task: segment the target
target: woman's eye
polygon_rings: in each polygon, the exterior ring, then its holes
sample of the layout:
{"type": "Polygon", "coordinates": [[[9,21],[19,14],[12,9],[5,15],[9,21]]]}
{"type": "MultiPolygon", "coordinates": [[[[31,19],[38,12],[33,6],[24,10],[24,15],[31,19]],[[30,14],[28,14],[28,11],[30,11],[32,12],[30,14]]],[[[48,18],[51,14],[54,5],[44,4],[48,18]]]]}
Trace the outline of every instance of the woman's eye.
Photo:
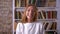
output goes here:
{"type": "Polygon", "coordinates": [[[29,10],[26,11],[29,12],[29,10]]]}

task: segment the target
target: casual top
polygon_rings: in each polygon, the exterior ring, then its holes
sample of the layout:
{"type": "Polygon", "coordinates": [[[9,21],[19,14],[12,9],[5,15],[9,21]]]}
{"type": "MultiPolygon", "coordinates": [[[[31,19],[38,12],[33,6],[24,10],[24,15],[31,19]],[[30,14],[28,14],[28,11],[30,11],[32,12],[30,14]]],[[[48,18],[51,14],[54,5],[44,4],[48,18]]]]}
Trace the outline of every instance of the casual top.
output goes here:
{"type": "Polygon", "coordinates": [[[18,23],[17,26],[16,30],[16,34],[42,34],[42,23],[40,22],[36,22],[32,23],[18,23]]]}

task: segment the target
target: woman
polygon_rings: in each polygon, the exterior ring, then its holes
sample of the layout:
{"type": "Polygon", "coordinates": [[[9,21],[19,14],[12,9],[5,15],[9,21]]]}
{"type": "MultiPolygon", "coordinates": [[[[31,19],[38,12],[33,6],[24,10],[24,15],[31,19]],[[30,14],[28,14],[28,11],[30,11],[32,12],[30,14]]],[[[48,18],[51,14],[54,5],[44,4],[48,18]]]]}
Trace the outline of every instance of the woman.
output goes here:
{"type": "Polygon", "coordinates": [[[22,17],[22,22],[17,24],[16,33],[17,34],[42,34],[42,23],[39,21],[37,21],[37,10],[36,6],[32,5],[28,5],[25,12],[24,13],[22,17]]]}

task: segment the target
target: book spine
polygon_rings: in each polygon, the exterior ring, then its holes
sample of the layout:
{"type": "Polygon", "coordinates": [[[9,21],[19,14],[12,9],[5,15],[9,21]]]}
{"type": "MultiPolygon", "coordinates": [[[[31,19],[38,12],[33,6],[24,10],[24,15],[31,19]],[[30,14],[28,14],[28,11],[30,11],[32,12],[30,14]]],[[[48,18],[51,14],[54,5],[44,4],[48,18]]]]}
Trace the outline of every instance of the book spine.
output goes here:
{"type": "Polygon", "coordinates": [[[42,17],[41,12],[38,12],[38,19],[42,19],[42,17]]]}
{"type": "Polygon", "coordinates": [[[21,12],[19,11],[18,13],[20,14],[18,15],[20,20],[21,18],[21,12]]]}
{"type": "Polygon", "coordinates": [[[21,0],[17,1],[19,2],[19,7],[21,7],[21,0]]]}
{"type": "Polygon", "coordinates": [[[56,0],[49,0],[48,5],[48,7],[56,7],[56,0]]]}
{"type": "Polygon", "coordinates": [[[19,1],[17,0],[15,0],[15,6],[18,7],[19,7],[19,1]]]}
{"type": "Polygon", "coordinates": [[[15,10],[15,19],[17,19],[17,12],[15,10]]]}
{"type": "Polygon", "coordinates": [[[36,0],[36,5],[37,7],[41,7],[41,4],[40,0],[36,0]]]}
{"type": "Polygon", "coordinates": [[[21,7],[25,7],[26,2],[24,1],[26,0],[21,0],[21,7]]]}
{"type": "Polygon", "coordinates": [[[36,0],[32,0],[31,3],[32,4],[36,5],[35,4],[36,0]]]}
{"type": "Polygon", "coordinates": [[[57,19],[57,11],[52,11],[52,19],[57,19]]]}
{"type": "Polygon", "coordinates": [[[17,12],[17,19],[19,19],[19,12],[17,12]]]}
{"type": "Polygon", "coordinates": [[[26,2],[26,6],[28,6],[31,2],[31,0],[27,0],[26,2]]]}
{"type": "Polygon", "coordinates": [[[52,23],[49,23],[46,30],[50,30],[51,26],[52,28],[52,23]]]}
{"type": "Polygon", "coordinates": [[[55,22],[51,22],[53,23],[51,28],[52,30],[56,30],[57,26],[57,23],[55,22]]]}
{"type": "Polygon", "coordinates": [[[46,10],[46,19],[48,19],[48,12],[46,10]]]}
{"type": "Polygon", "coordinates": [[[44,29],[46,30],[49,23],[45,22],[44,23],[44,29]]]}
{"type": "Polygon", "coordinates": [[[46,19],[46,12],[42,11],[41,12],[42,18],[45,19],[46,19]]]}
{"type": "Polygon", "coordinates": [[[36,6],[39,7],[44,7],[46,3],[46,0],[37,0],[36,2],[36,6]]]}
{"type": "Polygon", "coordinates": [[[48,11],[48,19],[52,19],[52,11],[48,11]]]}
{"type": "Polygon", "coordinates": [[[44,10],[43,13],[44,19],[46,19],[46,12],[44,10]]]}

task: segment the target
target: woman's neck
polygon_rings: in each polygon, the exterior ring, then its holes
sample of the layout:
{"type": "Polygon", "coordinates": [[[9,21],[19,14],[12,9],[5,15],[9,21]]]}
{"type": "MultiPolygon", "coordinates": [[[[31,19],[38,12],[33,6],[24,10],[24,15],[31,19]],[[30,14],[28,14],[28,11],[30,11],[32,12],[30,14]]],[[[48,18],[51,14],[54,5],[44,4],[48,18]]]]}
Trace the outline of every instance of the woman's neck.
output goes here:
{"type": "Polygon", "coordinates": [[[28,23],[32,22],[32,19],[28,19],[27,21],[28,23]]]}

